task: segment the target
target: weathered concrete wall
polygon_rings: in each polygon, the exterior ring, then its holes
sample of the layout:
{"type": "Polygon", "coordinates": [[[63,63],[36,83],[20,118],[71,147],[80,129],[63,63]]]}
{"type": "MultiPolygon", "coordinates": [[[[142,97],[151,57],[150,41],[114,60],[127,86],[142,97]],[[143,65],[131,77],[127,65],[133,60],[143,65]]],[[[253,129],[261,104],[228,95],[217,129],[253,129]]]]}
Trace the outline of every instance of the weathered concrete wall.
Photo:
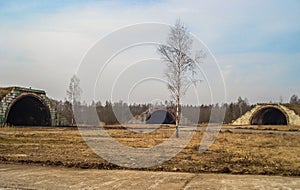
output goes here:
{"type": "Polygon", "coordinates": [[[162,110],[168,111],[168,113],[172,115],[172,111],[171,108],[167,108],[164,106],[151,106],[149,109],[137,116],[136,116],[127,122],[127,123],[132,124],[146,124],[147,119],[148,119],[151,114],[157,111],[162,110]]]}
{"type": "Polygon", "coordinates": [[[33,96],[37,98],[45,104],[48,108],[50,112],[51,118],[51,125],[54,126],[58,125],[58,121],[57,117],[58,115],[55,108],[52,106],[50,101],[47,97],[45,92],[44,91],[27,88],[17,87],[12,87],[10,92],[5,95],[1,100],[0,105],[0,126],[4,126],[6,121],[5,121],[8,114],[10,108],[15,102],[15,101],[24,96],[33,96]]]}
{"type": "Polygon", "coordinates": [[[251,125],[251,121],[254,116],[255,115],[260,111],[267,108],[275,108],[279,110],[286,116],[288,125],[300,125],[300,116],[295,113],[295,111],[289,108],[282,104],[257,104],[254,108],[247,112],[242,116],[236,120],[231,124],[236,125],[251,125]]]}
{"type": "MultiPolygon", "coordinates": [[[[166,111],[170,114],[169,116],[173,117],[174,122],[175,120],[175,112],[174,108],[170,107],[160,106],[152,106],[147,110],[139,115],[136,116],[127,122],[129,124],[146,124],[147,119],[149,119],[149,118],[154,112],[164,110],[162,111],[166,111]]],[[[182,114],[180,117],[180,125],[188,125],[196,123],[194,122],[193,122],[184,116],[182,114]]],[[[172,123],[171,121],[170,123],[172,123]]]]}

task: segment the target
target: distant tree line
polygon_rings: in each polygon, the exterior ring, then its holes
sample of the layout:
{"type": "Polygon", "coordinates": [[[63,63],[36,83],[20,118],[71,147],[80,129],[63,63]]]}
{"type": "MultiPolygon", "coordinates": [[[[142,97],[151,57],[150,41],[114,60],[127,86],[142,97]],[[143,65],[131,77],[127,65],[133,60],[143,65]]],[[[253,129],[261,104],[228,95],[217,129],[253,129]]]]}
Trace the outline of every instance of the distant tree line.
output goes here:
{"type": "MultiPolygon", "coordinates": [[[[151,105],[149,104],[128,104],[122,101],[113,103],[109,101],[103,103],[99,101],[97,102],[93,102],[89,105],[85,103],[78,105],[77,109],[79,109],[81,114],[76,117],[77,124],[94,124],[100,121],[106,124],[118,124],[121,120],[121,122],[125,122],[131,119],[135,116],[139,115],[148,110],[151,105]],[[125,108],[130,110],[128,112],[124,112],[125,108]],[[116,117],[115,113],[117,112],[118,118],[116,117]],[[97,113],[97,116],[94,114],[97,113]]],[[[181,110],[187,110],[184,112],[184,116],[194,123],[220,122],[219,119],[223,115],[225,110],[224,123],[230,123],[251,109],[253,106],[248,103],[247,99],[242,99],[240,96],[237,101],[232,103],[219,105],[220,104],[214,104],[197,106],[191,105],[183,105],[181,110]],[[194,114],[199,112],[199,116],[194,114]],[[215,113],[212,116],[211,113],[215,113]]],[[[74,119],[72,105],[68,100],[62,101],[51,100],[53,105],[54,105],[59,113],[65,117],[67,121],[71,124],[74,119]]],[[[166,102],[161,104],[170,108],[172,108],[173,104],[172,102],[166,102]]]]}
{"type": "Polygon", "coordinates": [[[297,95],[296,96],[295,94],[291,96],[290,100],[290,104],[300,104],[300,100],[297,95]]]}
{"type": "MultiPolygon", "coordinates": [[[[150,104],[128,104],[122,101],[113,103],[109,101],[102,102],[98,101],[99,102],[92,102],[91,104],[81,103],[79,106],[80,111],[82,114],[76,120],[77,124],[96,124],[99,120],[107,124],[117,124],[121,121],[123,122],[132,119],[132,117],[139,115],[149,109],[150,104]],[[118,114],[120,118],[116,118],[115,112],[122,111],[127,108],[130,111],[122,114],[118,114]],[[98,113],[96,118],[94,113],[98,113]]],[[[225,110],[224,123],[230,123],[238,118],[254,107],[255,106],[249,104],[246,98],[239,97],[236,102],[222,104],[222,105],[217,104],[203,105],[199,106],[191,105],[182,105],[183,110],[187,110],[184,114],[188,119],[195,123],[221,122],[219,120],[225,110]],[[199,116],[194,114],[199,112],[199,116]],[[212,116],[212,109],[214,114],[212,116]]],[[[56,107],[57,110],[68,122],[70,124],[74,121],[72,105],[68,100],[62,101],[51,100],[52,104],[56,107]]],[[[291,104],[300,104],[300,98],[296,95],[292,95],[289,102],[291,104]]],[[[161,104],[170,108],[174,103],[167,101],[161,104]]]]}

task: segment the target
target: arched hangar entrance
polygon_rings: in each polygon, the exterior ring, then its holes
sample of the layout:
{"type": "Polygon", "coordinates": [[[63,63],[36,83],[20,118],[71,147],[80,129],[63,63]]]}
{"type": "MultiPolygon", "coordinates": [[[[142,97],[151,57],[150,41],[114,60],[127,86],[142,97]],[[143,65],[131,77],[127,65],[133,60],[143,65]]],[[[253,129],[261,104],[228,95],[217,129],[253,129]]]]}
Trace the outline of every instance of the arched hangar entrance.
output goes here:
{"type": "Polygon", "coordinates": [[[237,119],[231,124],[236,125],[293,125],[300,126],[300,105],[292,104],[269,103],[257,103],[256,106],[237,119]]]}
{"type": "Polygon", "coordinates": [[[175,124],[175,122],[174,118],[172,114],[165,110],[157,110],[153,112],[148,116],[146,120],[146,124],[175,124]]]}
{"type": "Polygon", "coordinates": [[[6,118],[5,123],[9,125],[18,126],[51,126],[51,116],[49,108],[39,97],[33,94],[26,94],[28,95],[23,95],[17,98],[11,104],[8,109],[6,113],[6,118]]]}
{"type": "Polygon", "coordinates": [[[273,107],[269,107],[258,110],[255,114],[254,114],[250,121],[251,123],[251,125],[286,125],[288,124],[288,120],[286,115],[284,112],[277,108],[273,107]]]}

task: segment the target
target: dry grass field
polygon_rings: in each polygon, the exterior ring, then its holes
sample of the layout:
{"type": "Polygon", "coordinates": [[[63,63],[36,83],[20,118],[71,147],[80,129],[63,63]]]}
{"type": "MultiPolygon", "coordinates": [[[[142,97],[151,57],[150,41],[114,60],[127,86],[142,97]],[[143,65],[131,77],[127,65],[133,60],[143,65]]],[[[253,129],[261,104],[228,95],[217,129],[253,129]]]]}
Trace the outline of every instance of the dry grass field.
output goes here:
{"type": "MultiPolygon", "coordinates": [[[[202,130],[197,130],[187,147],[170,160],[160,165],[149,168],[145,168],[142,170],[165,171],[192,172],[196,173],[200,172],[219,173],[246,174],[280,175],[291,176],[300,176],[300,136],[298,131],[293,134],[254,133],[249,134],[236,132],[233,130],[227,130],[220,132],[214,144],[203,154],[199,153],[198,148],[203,134],[202,130]]],[[[76,128],[0,128],[0,163],[14,163],[39,164],[43,165],[85,168],[112,169],[125,169],[104,160],[93,152],[87,145],[76,128]]],[[[173,134],[174,129],[165,126],[157,130],[149,133],[136,133],[119,127],[107,129],[107,132],[118,141],[128,146],[137,147],[151,147],[162,142],[173,134]]]]}

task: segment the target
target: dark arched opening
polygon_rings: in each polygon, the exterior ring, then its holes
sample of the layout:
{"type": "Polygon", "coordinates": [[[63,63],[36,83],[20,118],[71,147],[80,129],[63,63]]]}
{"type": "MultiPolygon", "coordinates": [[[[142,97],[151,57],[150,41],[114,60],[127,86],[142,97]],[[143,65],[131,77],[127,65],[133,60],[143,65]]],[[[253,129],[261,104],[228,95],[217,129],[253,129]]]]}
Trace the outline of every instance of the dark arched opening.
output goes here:
{"type": "Polygon", "coordinates": [[[257,112],[253,117],[251,121],[251,125],[287,125],[287,119],[284,113],[278,109],[276,108],[266,108],[257,112]]]}
{"type": "Polygon", "coordinates": [[[168,111],[164,110],[156,110],[158,111],[154,111],[152,114],[147,117],[146,123],[149,124],[175,124],[175,121],[173,117],[168,111]]]}
{"type": "Polygon", "coordinates": [[[50,111],[48,107],[43,104],[39,99],[33,96],[24,96],[19,99],[15,102],[13,104],[9,110],[8,111],[6,122],[8,125],[19,126],[51,126],[51,120],[50,111]]]}

